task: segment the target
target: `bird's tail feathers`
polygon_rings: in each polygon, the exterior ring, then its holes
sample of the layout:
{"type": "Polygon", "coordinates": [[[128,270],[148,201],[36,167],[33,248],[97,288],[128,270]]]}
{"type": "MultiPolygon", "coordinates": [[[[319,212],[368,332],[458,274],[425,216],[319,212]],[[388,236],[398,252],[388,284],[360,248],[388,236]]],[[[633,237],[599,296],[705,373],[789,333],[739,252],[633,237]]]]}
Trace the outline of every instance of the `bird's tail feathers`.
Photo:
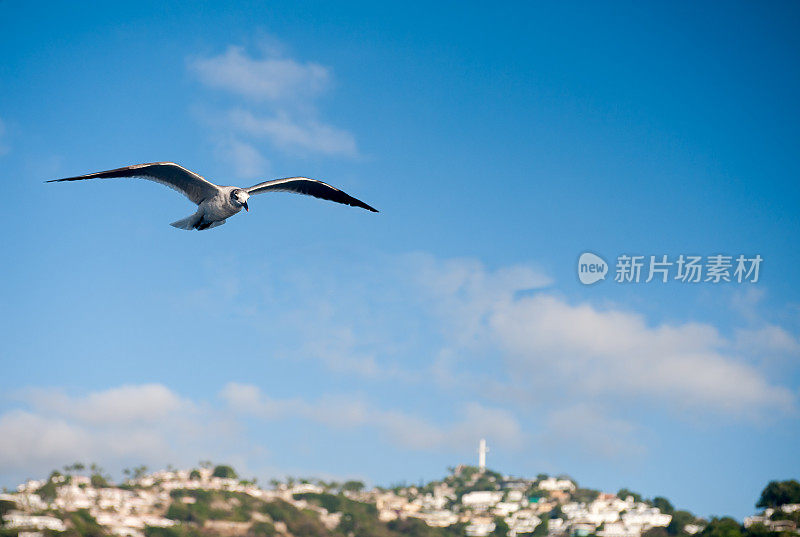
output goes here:
{"type": "Polygon", "coordinates": [[[226,223],[225,219],[221,220],[220,220],[213,222],[207,226],[202,227],[202,229],[212,229],[212,228],[220,226],[226,223]]]}
{"type": "Polygon", "coordinates": [[[180,229],[189,230],[196,229],[200,223],[202,219],[203,215],[200,210],[192,215],[180,220],[174,222],[169,225],[180,229]]]}

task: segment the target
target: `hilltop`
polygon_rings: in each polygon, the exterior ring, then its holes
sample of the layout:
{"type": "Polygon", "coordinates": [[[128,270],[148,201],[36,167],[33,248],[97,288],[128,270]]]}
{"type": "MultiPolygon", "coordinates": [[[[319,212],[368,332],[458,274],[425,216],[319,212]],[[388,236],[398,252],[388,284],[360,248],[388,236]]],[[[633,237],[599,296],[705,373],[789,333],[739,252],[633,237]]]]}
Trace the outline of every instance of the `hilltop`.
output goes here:
{"type": "Polygon", "coordinates": [[[144,466],[126,472],[127,480],[116,485],[95,465],[86,476],[83,465],[75,464],[42,480],[22,483],[15,492],[0,494],[0,537],[307,537],[386,537],[409,535],[422,537],[531,535],[535,537],[757,537],[796,535],[800,514],[800,486],[796,481],[772,482],[765,488],[758,506],[765,510],[745,520],[744,527],[731,518],[701,520],[688,511],[676,510],[665,497],[646,499],[626,488],[612,494],[580,487],[570,477],[541,475],[531,479],[508,476],[470,466],[453,467],[444,479],[417,486],[367,489],[361,481],[333,482],[287,479],[262,488],[253,480],[242,480],[231,466],[222,465],[148,473],[144,466]]]}

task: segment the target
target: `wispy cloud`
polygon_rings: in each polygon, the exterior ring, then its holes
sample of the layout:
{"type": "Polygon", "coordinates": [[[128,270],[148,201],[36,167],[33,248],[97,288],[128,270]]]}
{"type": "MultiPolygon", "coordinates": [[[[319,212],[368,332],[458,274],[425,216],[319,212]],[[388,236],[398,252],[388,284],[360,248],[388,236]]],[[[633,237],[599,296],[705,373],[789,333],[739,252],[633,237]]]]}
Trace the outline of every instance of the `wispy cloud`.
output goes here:
{"type": "Polygon", "coordinates": [[[88,394],[82,397],[73,397],[59,390],[35,388],[23,391],[22,399],[38,411],[47,414],[95,425],[145,424],[157,422],[179,412],[193,410],[192,403],[181,398],[161,384],[143,384],[141,385],[126,385],[88,394]]]}
{"type": "Polygon", "coordinates": [[[800,355],[800,341],[786,330],[778,326],[769,324],[757,329],[742,329],[737,331],[736,336],[739,347],[762,351],[800,355]]]}
{"type": "Polygon", "coordinates": [[[201,407],[205,403],[189,401],[160,383],[122,386],[75,396],[56,389],[30,389],[17,393],[18,407],[0,414],[0,475],[18,479],[30,476],[40,476],[51,469],[76,460],[94,460],[111,466],[138,463],[163,465],[167,461],[185,464],[191,464],[211,453],[220,453],[224,444],[237,438],[235,425],[210,409],[201,407]]]}
{"type": "Polygon", "coordinates": [[[267,422],[311,423],[336,430],[362,429],[374,432],[386,445],[427,452],[447,452],[475,443],[483,435],[491,436],[495,445],[514,450],[524,444],[522,426],[510,411],[476,402],[464,403],[451,421],[437,421],[398,409],[383,409],[373,401],[347,394],[321,394],[312,398],[296,397],[282,399],[271,397],[254,384],[229,383],[221,387],[218,396],[199,400],[182,397],[163,384],[126,385],[73,396],[59,389],[28,389],[16,394],[17,407],[0,413],[0,475],[5,479],[19,479],[41,475],[72,461],[96,461],[111,468],[144,463],[161,467],[169,462],[187,466],[209,457],[246,464],[248,459],[255,452],[260,460],[267,451],[258,438],[250,437],[241,420],[253,418],[267,422]]]}
{"type": "Polygon", "coordinates": [[[357,156],[358,152],[353,135],[346,131],[323,123],[312,117],[296,117],[284,110],[279,110],[272,115],[262,116],[257,116],[248,110],[239,108],[231,111],[228,115],[229,124],[238,131],[252,136],[257,139],[265,139],[270,141],[274,146],[287,152],[308,152],[334,156],[357,156]]]}
{"type": "Polygon", "coordinates": [[[253,179],[262,177],[268,173],[269,169],[269,163],[265,157],[250,143],[244,142],[231,135],[217,142],[215,150],[216,156],[222,160],[229,163],[233,169],[234,174],[238,177],[245,179],[253,179]]]}
{"type": "Polygon", "coordinates": [[[637,428],[633,423],[619,418],[609,417],[599,406],[586,403],[578,403],[554,410],[548,415],[543,428],[537,438],[538,442],[555,450],[570,450],[580,457],[585,457],[587,449],[603,458],[628,460],[632,457],[638,457],[645,454],[646,448],[637,437],[637,428]]]}
{"type": "MultiPolygon", "coordinates": [[[[758,420],[769,415],[792,415],[797,409],[797,396],[793,388],[759,359],[766,354],[796,354],[800,348],[796,336],[776,325],[725,331],[710,322],[653,322],[631,307],[602,305],[567,299],[552,289],[553,279],[534,266],[521,264],[490,269],[476,259],[440,259],[426,253],[380,259],[357,273],[357,288],[342,288],[346,283],[310,268],[302,274],[292,273],[293,282],[271,283],[280,287],[295,286],[290,299],[272,305],[283,312],[281,331],[305,342],[285,351],[293,357],[314,360],[335,374],[356,376],[366,382],[406,382],[412,385],[429,383],[452,394],[480,390],[486,401],[504,405],[537,403],[546,413],[565,407],[559,402],[605,404],[609,415],[633,402],[650,405],[680,419],[758,420]],[[397,317],[384,304],[403,302],[408,314],[397,317]],[[530,378],[548,378],[533,391],[525,382],[530,378]],[[336,302],[319,298],[337,296],[336,302]],[[297,281],[311,282],[307,289],[297,281]]],[[[278,296],[273,289],[265,294],[278,296]]]]}
{"type": "Polygon", "coordinates": [[[37,474],[74,459],[162,464],[166,461],[190,464],[201,458],[221,456],[224,460],[248,460],[250,450],[266,449],[257,441],[249,441],[249,422],[274,425],[313,424],[332,431],[359,430],[379,444],[419,452],[458,453],[481,437],[506,450],[536,446],[544,451],[598,460],[647,455],[654,422],[631,414],[630,408],[644,409],[658,421],[726,423],[796,415],[797,395],[791,379],[757,358],[770,353],[797,356],[798,336],[777,325],[761,324],[727,331],[709,322],[654,323],[632,308],[568,300],[552,289],[553,280],[534,266],[522,264],[491,269],[475,259],[441,259],[424,253],[347,264],[351,278],[341,278],[329,267],[287,271],[264,265],[251,275],[244,267],[218,277],[220,285],[188,298],[198,306],[242,299],[240,289],[249,289],[247,313],[236,322],[249,327],[251,337],[274,341],[272,360],[286,359],[331,377],[331,383],[300,391],[296,397],[276,396],[268,387],[251,383],[228,383],[207,391],[207,399],[186,398],[161,383],[122,386],[76,395],[56,389],[30,389],[17,394],[14,407],[0,414],[0,475],[37,474]]]}
{"type": "Polygon", "coordinates": [[[287,399],[274,399],[265,394],[256,386],[248,384],[230,383],[222,389],[221,396],[235,412],[257,416],[265,420],[288,419],[306,419],[336,429],[361,427],[375,430],[392,442],[411,449],[428,450],[450,449],[475,443],[483,435],[491,436],[494,442],[511,448],[520,446],[523,441],[522,427],[511,413],[504,409],[488,407],[475,402],[469,402],[460,409],[461,418],[451,423],[435,423],[423,418],[398,410],[379,409],[363,400],[347,396],[326,396],[310,402],[299,398],[287,399]]]}
{"type": "Polygon", "coordinates": [[[248,55],[242,47],[229,46],[225,53],[216,56],[195,58],[188,61],[190,70],[196,74],[200,81],[210,87],[239,95],[256,101],[289,102],[302,102],[314,98],[327,88],[330,80],[330,72],[326,67],[312,62],[303,63],[292,59],[275,56],[276,50],[271,51],[273,55],[262,58],[255,58],[248,55]]]}
{"type": "MultiPolygon", "coordinates": [[[[588,303],[571,303],[555,294],[542,290],[520,296],[517,292],[542,283],[535,274],[523,269],[489,271],[474,261],[438,261],[422,258],[424,285],[437,302],[442,321],[454,340],[450,345],[490,345],[503,355],[510,379],[525,378],[534,373],[546,376],[557,389],[586,400],[590,398],[630,397],[683,410],[726,414],[730,416],[754,418],[775,410],[785,412],[795,410],[796,398],[790,389],[770,382],[765,373],[742,357],[729,352],[733,342],[721,336],[717,328],[709,324],[695,323],[649,325],[641,314],[621,308],[601,308],[588,303]]],[[[794,340],[784,333],[775,330],[765,335],[758,346],[762,351],[765,344],[791,346],[794,340]]]]}
{"type": "Polygon", "coordinates": [[[200,118],[213,125],[216,131],[227,132],[219,155],[229,162],[240,176],[249,178],[258,170],[265,169],[268,162],[261,154],[266,145],[276,150],[297,156],[320,155],[324,156],[355,157],[359,155],[355,137],[346,130],[329,124],[322,119],[316,101],[329,88],[332,78],[330,69],[315,62],[303,62],[282,55],[278,47],[262,47],[262,55],[251,55],[243,47],[229,46],[223,54],[190,58],[187,62],[188,68],[204,86],[229,95],[231,102],[222,110],[205,110],[200,118]]]}

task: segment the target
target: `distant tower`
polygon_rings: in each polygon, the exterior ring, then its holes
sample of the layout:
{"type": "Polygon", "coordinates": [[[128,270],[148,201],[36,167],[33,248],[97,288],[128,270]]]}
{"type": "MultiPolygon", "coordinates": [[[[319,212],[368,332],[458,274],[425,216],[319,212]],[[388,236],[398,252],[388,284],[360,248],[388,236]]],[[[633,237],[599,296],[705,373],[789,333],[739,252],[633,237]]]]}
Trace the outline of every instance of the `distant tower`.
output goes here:
{"type": "Polygon", "coordinates": [[[486,454],[490,449],[487,447],[485,439],[481,439],[479,443],[479,451],[478,449],[479,457],[479,468],[481,472],[485,471],[486,463],[486,454]]]}

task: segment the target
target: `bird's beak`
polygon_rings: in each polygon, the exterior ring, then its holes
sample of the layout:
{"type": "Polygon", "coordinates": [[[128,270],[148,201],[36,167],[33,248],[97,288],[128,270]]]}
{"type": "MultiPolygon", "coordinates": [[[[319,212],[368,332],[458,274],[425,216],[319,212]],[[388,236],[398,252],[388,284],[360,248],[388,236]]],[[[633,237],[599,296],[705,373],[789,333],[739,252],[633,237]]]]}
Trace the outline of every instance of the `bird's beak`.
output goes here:
{"type": "Polygon", "coordinates": [[[243,204],[244,209],[248,212],[249,212],[248,203],[245,201],[243,204]]]}

